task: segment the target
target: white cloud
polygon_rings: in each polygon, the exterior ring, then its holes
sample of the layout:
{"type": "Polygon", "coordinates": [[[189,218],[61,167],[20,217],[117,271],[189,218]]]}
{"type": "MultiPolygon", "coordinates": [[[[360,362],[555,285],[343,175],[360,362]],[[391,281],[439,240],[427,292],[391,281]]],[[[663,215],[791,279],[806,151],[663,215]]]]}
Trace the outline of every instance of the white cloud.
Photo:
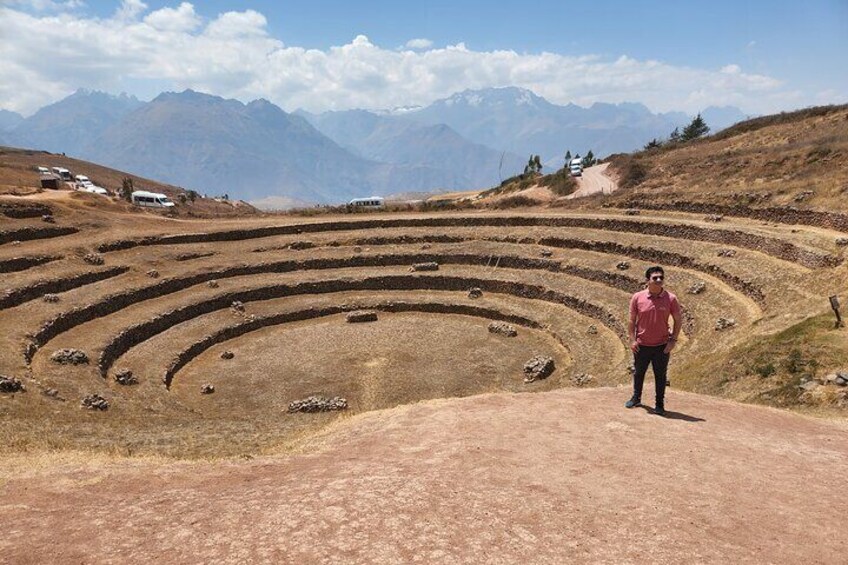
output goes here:
{"type": "Polygon", "coordinates": [[[152,12],[144,18],[144,23],[157,30],[170,32],[185,33],[189,33],[198,27],[201,22],[199,16],[195,13],[193,5],[187,2],[183,2],[176,9],[170,8],[163,8],[152,12]]]}
{"type": "Polygon", "coordinates": [[[115,19],[122,21],[134,20],[143,12],[147,9],[147,5],[140,0],[123,0],[120,7],[116,10],[115,19]]]}
{"type": "Polygon", "coordinates": [[[431,40],[423,38],[416,38],[408,41],[405,45],[407,48],[414,49],[428,49],[432,47],[433,43],[431,40]]]}
{"type": "Polygon", "coordinates": [[[112,18],[101,19],[70,12],[53,15],[38,15],[0,5],[0,21],[4,21],[0,46],[0,108],[29,113],[82,87],[119,91],[133,84],[163,84],[174,90],[191,88],[245,101],[263,96],[287,110],[302,108],[313,111],[355,108],[386,108],[427,104],[462,90],[513,85],[527,88],[555,103],[642,102],[655,111],[683,110],[694,113],[706,106],[732,104],[756,113],[780,110],[788,98],[796,98],[775,78],[745,72],[738,64],[727,65],[719,71],[675,66],[653,60],[640,60],[625,56],[610,60],[595,56],[567,56],[554,53],[525,54],[510,50],[474,51],[462,43],[435,49],[427,39],[411,39],[407,49],[385,49],[360,34],[348,43],[323,50],[289,46],[269,34],[265,17],[257,11],[227,12],[205,21],[188,2],[150,12],[142,0],[124,0],[112,18]]]}

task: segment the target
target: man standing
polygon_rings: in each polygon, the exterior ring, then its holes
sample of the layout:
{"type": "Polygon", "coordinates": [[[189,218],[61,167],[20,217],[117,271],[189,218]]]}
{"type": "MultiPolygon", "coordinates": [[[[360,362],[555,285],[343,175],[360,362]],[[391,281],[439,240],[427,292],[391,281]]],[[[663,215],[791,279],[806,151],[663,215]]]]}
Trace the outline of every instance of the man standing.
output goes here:
{"type": "Polygon", "coordinates": [[[644,378],[650,363],[653,370],[656,388],[656,401],[654,413],[661,416],[665,416],[664,395],[667,378],[667,369],[671,352],[674,348],[681,328],[680,306],[675,295],[663,289],[665,271],[657,265],[646,269],[647,288],[634,294],[631,299],[628,332],[631,348],[634,354],[633,397],[624,405],[628,408],[640,406],[644,378]],[[668,320],[671,315],[673,322],[673,326],[670,332],[668,320]]]}

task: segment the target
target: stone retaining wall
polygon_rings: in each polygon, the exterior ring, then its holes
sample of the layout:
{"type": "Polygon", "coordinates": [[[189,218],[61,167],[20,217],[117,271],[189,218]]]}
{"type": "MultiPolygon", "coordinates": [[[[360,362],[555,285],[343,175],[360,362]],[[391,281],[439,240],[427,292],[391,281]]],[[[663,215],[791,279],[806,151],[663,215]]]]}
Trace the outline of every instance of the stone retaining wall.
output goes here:
{"type": "Polygon", "coordinates": [[[686,212],[702,214],[717,214],[755,219],[764,221],[796,225],[807,225],[848,232],[848,215],[831,212],[812,210],[804,210],[789,206],[778,206],[762,208],[757,208],[741,205],[724,205],[678,200],[664,202],[656,200],[634,200],[625,201],[607,204],[611,207],[620,208],[640,208],[654,210],[665,210],[686,212]]]}
{"type": "Polygon", "coordinates": [[[235,301],[245,303],[306,294],[322,294],[351,291],[413,290],[467,291],[469,287],[479,287],[484,291],[561,304],[584,315],[596,319],[612,330],[622,339],[626,334],[623,326],[610,311],[586,300],[541,286],[501,280],[454,276],[422,276],[391,275],[355,280],[348,279],[271,285],[235,292],[226,293],[213,298],[181,307],[126,329],[112,339],[103,350],[98,365],[104,377],[115,361],[128,350],[175,325],[212,312],[228,308],[235,301]]]}
{"type": "MultiPolygon", "coordinates": [[[[435,303],[411,303],[400,301],[389,301],[365,305],[347,306],[331,306],[318,309],[312,308],[305,310],[275,314],[270,316],[255,318],[240,324],[223,328],[194,343],[176,356],[169,365],[162,380],[169,389],[176,373],[192,360],[205,351],[215,345],[263,328],[302,320],[328,316],[364,307],[369,309],[390,312],[417,312],[466,315],[502,321],[535,329],[544,329],[542,325],[531,319],[501,312],[497,309],[466,305],[435,303]]],[[[560,337],[551,332],[560,344],[565,345],[560,337]]]]}
{"type": "Polygon", "coordinates": [[[47,263],[61,259],[61,256],[29,256],[27,257],[18,257],[2,260],[0,260],[0,273],[18,272],[47,263]]]}
{"type": "Polygon", "coordinates": [[[122,266],[120,267],[112,267],[105,270],[83,273],[69,277],[46,280],[42,280],[28,286],[9,290],[0,296],[0,310],[10,308],[41,297],[46,294],[50,294],[64,292],[120,275],[129,271],[129,267],[122,266]]]}
{"type": "Polygon", "coordinates": [[[0,231],[0,245],[15,241],[25,241],[58,237],[79,232],[78,228],[68,227],[45,226],[47,227],[29,227],[0,231]]]}
{"type": "Polygon", "coordinates": [[[802,249],[788,242],[736,230],[727,230],[686,225],[629,220],[590,218],[513,216],[509,217],[469,217],[413,218],[327,222],[216,232],[159,236],[114,241],[100,245],[97,251],[106,252],[132,248],[137,246],[200,243],[220,241],[234,241],[283,235],[337,231],[409,227],[571,227],[655,235],[669,238],[720,243],[756,250],[778,258],[813,268],[834,266],[841,263],[841,258],[802,249]]]}

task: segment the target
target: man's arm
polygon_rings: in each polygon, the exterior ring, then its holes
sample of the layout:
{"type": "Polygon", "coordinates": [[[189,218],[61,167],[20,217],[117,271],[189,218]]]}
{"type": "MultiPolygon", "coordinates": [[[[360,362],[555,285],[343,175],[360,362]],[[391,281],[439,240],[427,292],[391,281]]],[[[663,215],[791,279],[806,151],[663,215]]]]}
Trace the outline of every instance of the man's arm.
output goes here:
{"type": "Polygon", "coordinates": [[[675,346],[680,332],[682,328],[682,317],[679,305],[676,300],[672,303],[671,313],[673,321],[672,333],[668,343],[663,351],[666,353],[670,353],[675,346]]]}
{"type": "Polygon", "coordinates": [[[635,302],[636,298],[635,296],[631,299],[630,308],[630,314],[628,326],[628,336],[631,350],[635,353],[639,347],[635,337],[637,316],[638,313],[635,302]]]}

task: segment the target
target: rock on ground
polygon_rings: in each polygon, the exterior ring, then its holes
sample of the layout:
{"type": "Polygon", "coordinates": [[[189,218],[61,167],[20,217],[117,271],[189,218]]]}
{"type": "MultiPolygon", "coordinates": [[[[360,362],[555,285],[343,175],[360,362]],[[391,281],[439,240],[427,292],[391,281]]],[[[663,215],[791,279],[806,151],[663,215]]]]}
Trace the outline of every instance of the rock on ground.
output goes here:
{"type": "Polygon", "coordinates": [[[341,397],[335,397],[311,396],[304,399],[294,401],[289,404],[288,409],[289,413],[301,412],[310,413],[343,410],[348,408],[348,404],[346,399],[341,397]]]}
{"type": "Polygon", "coordinates": [[[51,360],[56,363],[65,365],[67,364],[74,365],[85,364],[89,363],[89,359],[87,355],[84,351],[77,349],[65,348],[55,351],[51,356],[51,360]]]}
{"type": "Polygon", "coordinates": [[[538,355],[535,356],[524,364],[524,371],[525,375],[524,382],[529,383],[547,378],[554,370],[555,366],[553,358],[546,356],[538,355]]]}
{"type": "Polygon", "coordinates": [[[513,337],[517,336],[517,331],[514,326],[503,322],[491,322],[488,326],[488,332],[502,335],[506,337],[513,337]]]}

